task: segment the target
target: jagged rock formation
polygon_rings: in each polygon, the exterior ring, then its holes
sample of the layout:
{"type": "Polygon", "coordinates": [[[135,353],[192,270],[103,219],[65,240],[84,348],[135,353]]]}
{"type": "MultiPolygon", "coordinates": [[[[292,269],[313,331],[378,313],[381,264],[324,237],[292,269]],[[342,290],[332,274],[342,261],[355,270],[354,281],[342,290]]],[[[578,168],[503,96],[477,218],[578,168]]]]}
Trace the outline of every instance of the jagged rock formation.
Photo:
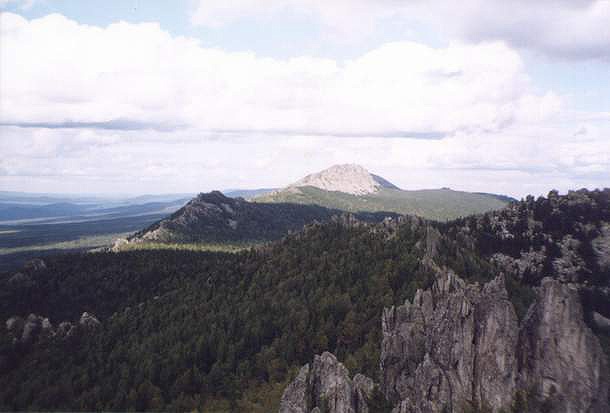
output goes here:
{"type": "Polygon", "coordinates": [[[320,356],[316,355],[313,362],[302,367],[294,381],[285,389],[281,401],[279,413],[315,413],[319,412],[332,413],[369,413],[367,402],[373,392],[374,384],[371,379],[359,374],[350,380],[349,372],[345,366],[337,360],[333,354],[325,352],[320,356]]]}
{"type": "Polygon", "coordinates": [[[353,164],[346,164],[342,165],[335,165],[322,171],[308,175],[300,180],[289,186],[289,188],[296,188],[308,186],[318,188],[327,191],[335,191],[342,192],[354,195],[362,195],[376,192],[382,188],[398,189],[397,187],[381,177],[369,173],[366,169],[359,165],[353,164]]]}
{"type": "Polygon", "coordinates": [[[395,412],[424,412],[463,411],[469,409],[489,409],[494,412],[510,409],[519,391],[533,395],[530,407],[545,404],[558,412],[608,412],[608,368],[606,358],[597,339],[584,323],[582,307],[575,287],[549,278],[543,280],[536,299],[520,329],[514,308],[509,300],[502,275],[481,287],[475,284],[469,285],[449,271],[438,276],[431,289],[417,292],[412,302],[385,310],[382,319],[383,337],[381,359],[382,389],[387,399],[396,406],[395,412]]]}

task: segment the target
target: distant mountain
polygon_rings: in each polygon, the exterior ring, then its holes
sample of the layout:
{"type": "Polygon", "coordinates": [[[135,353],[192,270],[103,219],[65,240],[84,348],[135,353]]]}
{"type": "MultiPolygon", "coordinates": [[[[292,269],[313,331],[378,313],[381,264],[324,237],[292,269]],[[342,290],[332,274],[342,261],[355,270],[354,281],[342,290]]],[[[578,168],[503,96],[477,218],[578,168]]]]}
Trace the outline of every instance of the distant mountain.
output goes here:
{"type": "MultiPolygon", "coordinates": [[[[169,217],[158,222],[131,237],[129,242],[163,242],[167,243],[214,242],[230,242],[263,241],[277,239],[291,232],[300,230],[307,224],[314,222],[322,222],[330,220],[334,216],[339,215],[343,212],[314,205],[289,204],[277,203],[252,203],[240,198],[230,198],[218,191],[212,192],[200,194],[169,217]]],[[[369,214],[358,214],[359,219],[378,221],[391,214],[369,214]]]]}
{"type": "Polygon", "coordinates": [[[503,208],[514,199],[501,195],[455,191],[448,188],[409,191],[401,189],[384,178],[370,173],[359,165],[337,165],[317,173],[309,175],[283,189],[264,195],[253,198],[255,202],[268,203],[280,202],[286,203],[313,204],[353,212],[365,211],[372,212],[383,211],[420,216],[425,218],[437,220],[447,220],[503,208]]]}
{"type": "MultiPolygon", "coordinates": [[[[63,202],[39,205],[26,203],[0,202],[0,223],[5,224],[9,223],[46,222],[54,222],[58,220],[76,222],[104,218],[112,218],[163,213],[170,214],[185,204],[190,198],[135,203],[130,199],[120,203],[114,202],[96,204],[63,202]]],[[[142,197],[142,202],[151,197],[142,197]]]]}
{"type": "Polygon", "coordinates": [[[44,217],[52,217],[69,216],[83,213],[88,209],[87,206],[66,202],[61,202],[44,205],[20,204],[8,203],[4,204],[0,202],[0,221],[18,220],[27,219],[36,219],[44,217]]]}
{"type": "Polygon", "coordinates": [[[378,176],[371,174],[364,168],[358,165],[352,164],[345,164],[343,165],[336,165],[317,173],[308,175],[290,186],[288,188],[293,190],[297,188],[308,187],[313,187],[327,191],[335,191],[355,195],[362,195],[374,193],[384,188],[389,189],[400,189],[388,181],[378,176]]]}

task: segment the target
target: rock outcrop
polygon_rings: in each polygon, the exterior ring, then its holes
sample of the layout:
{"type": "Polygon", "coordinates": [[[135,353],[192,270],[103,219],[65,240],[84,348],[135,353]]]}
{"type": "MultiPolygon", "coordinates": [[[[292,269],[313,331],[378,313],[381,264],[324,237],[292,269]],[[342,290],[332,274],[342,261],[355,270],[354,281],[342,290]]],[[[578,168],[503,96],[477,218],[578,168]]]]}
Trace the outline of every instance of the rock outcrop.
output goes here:
{"type": "Polygon", "coordinates": [[[385,309],[382,319],[383,338],[381,359],[382,385],[386,398],[395,404],[400,404],[400,412],[439,412],[444,410],[459,411],[474,405],[483,405],[495,408],[504,407],[511,397],[511,389],[515,388],[516,365],[514,349],[518,338],[517,317],[508,299],[502,276],[484,286],[482,292],[477,285],[468,285],[453,273],[448,272],[438,278],[431,289],[417,292],[412,303],[408,301],[402,306],[385,309]]]}
{"type": "Polygon", "coordinates": [[[88,313],[89,312],[84,312],[81,316],[79,322],[80,325],[86,328],[93,329],[100,325],[100,323],[98,319],[94,316],[88,313]]]}
{"type": "Polygon", "coordinates": [[[477,284],[469,285],[453,273],[447,272],[438,277],[431,289],[424,291],[418,290],[412,302],[385,310],[382,319],[383,338],[381,356],[382,389],[386,397],[395,407],[395,412],[458,412],[471,409],[483,409],[495,412],[510,409],[519,392],[533,395],[532,406],[551,405],[556,412],[597,412],[608,411],[608,368],[606,358],[597,339],[585,324],[578,293],[574,287],[549,278],[543,279],[536,301],[531,307],[520,329],[514,308],[509,300],[502,275],[480,288],[477,284]]]}
{"type": "Polygon", "coordinates": [[[49,319],[35,314],[31,314],[25,319],[18,316],[13,316],[6,321],[6,331],[12,339],[14,344],[34,344],[43,338],[56,338],[65,339],[73,336],[79,327],[83,330],[95,330],[100,324],[99,320],[94,316],[86,312],[81,315],[78,325],[67,321],[60,322],[55,329],[49,319]]]}
{"type": "Polygon", "coordinates": [[[523,389],[534,389],[539,399],[546,402],[553,412],[609,412],[608,399],[609,373],[607,360],[598,340],[584,322],[582,308],[576,287],[571,284],[563,284],[550,278],[546,278],[542,281],[535,304],[530,308],[522,326],[519,343],[520,385],[523,389]]]}
{"type": "Polygon", "coordinates": [[[284,391],[279,409],[280,413],[312,413],[316,412],[335,413],[368,413],[368,401],[374,389],[374,384],[372,380],[363,375],[359,374],[350,379],[349,372],[345,366],[337,360],[333,354],[325,352],[320,356],[316,355],[313,362],[302,367],[297,376],[284,391]]]}
{"type": "Polygon", "coordinates": [[[9,318],[6,322],[6,327],[7,331],[13,338],[13,342],[17,343],[30,344],[36,341],[41,335],[48,336],[53,335],[53,327],[48,318],[44,318],[35,314],[31,314],[25,319],[16,316],[9,318]]]}

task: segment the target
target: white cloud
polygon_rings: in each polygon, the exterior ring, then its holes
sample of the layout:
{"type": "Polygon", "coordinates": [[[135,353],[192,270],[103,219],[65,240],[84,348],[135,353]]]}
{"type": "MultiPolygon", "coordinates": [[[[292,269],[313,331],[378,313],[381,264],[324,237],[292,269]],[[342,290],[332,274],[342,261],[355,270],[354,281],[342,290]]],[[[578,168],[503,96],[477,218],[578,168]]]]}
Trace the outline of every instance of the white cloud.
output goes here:
{"type": "Polygon", "coordinates": [[[610,0],[574,0],[558,1],[554,0],[532,1],[521,0],[510,2],[476,0],[460,14],[457,4],[448,9],[452,14],[457,13],[458,17],[455,22],[455,28],[463,38],[472,41],[503,39],[515,46],[536,50],[549,55],[572,59],[589,58],[610,59],[610,0]]]}
{"type": "Polygon", "coordinates": [[[471,45],[455,42],[439,49],[412,42],[388,43],[349,61],[304,57],[274,60],[249,53],[233,53],[203,47],[194,39],[169,35],[156,24],[116,23],[104,28],[82,25],[56,14],[30,21],[11,13],[0,14],[0,124],[0,185],[3,189],[48,191],[149,192],[182,192],[234,187],[262,187],[288,184],[306,174],[336,163],[357,162],[408,189],[448,186],[464,190],[505,192],[512,195],[541,194],[556,186],[559,190],[606,185],[610,170],[610,113],[571,113],[563,109],[563,98],[551,92],[535,93],[518,53],[501,41],[471,45]],[[393,138],[400,132],[426,133],[449,132],[443,140],[393,138]]]}
{"type": "Polygon", "coordinates": [[[554,115],[560,107],[561,99],[552,93],[540,95],[533,92],[519,55],[502,43],[485,43],[474,46],[454,43],[445,48],[433,48],[413,42],[389,43],[349,61],[304,57],[281,59],[264,58],[251,53],[232,53],[204,48],[194,39],[172,36],[153,23],[138,24],[116,23],[104,28],[82,25],[57,14],[29,21],[14,14],[2,13],[2,46],[0,50],[0,88],[2,92],[0,119],[5,124],[45,124],[56,127],[68,124],[115,129],[135,124],[156,127],[184,126],[201,130],[245,130],[280,131],[294,133],[382,135],[410,132],[452,132],[458,130],[499,130],[515,122],[537,122],[554,115]]]}
{"type": "Polygon", "coordinates": [[[352,38],[372,32],[376,26],[381,31],[387,19],[393,19],[405,25],[411,25],[416,22],[428,24],[436,32],[442,32],[451,37],[458,36],[467,41],[503,40],[512,45],[535,50],[550,55],[568,58],[595,58],[610,59],[610,0],[517,0],[513,1],[497,0],[468,0],[464,1],[444,0],[425,1],[421,0],[404,1],[394,0],[267,0],[263,2],[252,0],[239,0],[228,2],[221,0],[199,0],[190,20],[195,24],[216,27],[250,17],[270,19],[286,11],[295,12],[311,16],[333,32],[346,35],[352,38]]]}
{"type": "Polygon", "coordinates": [[[355,162],[407,189],[448,187],[471,191],[491,191],[520,197],[530,193],[540,195],[555,187],[562,191],[583,187],[604,187],[610,174],[610,142],[607,138],[610,129],[607,124],[597,128],[587,124],[587,136],[574,136],[575,129],[559,127],[510,127],[499,133],[460,133],[442,140],[362,137],[356,138],[325,136],[294,136],[282,139],[267,135],[236,135],[204,139],[187,131],[141,133],[137,131],[120,132],[103,130],[66,130],[6,127],[0,128],[0,152],[2,156],[0,183],[3,189],[17,190],[157,193],[164,192],[191,192],[240,187],[249,188],[286,185],[310,173],[338,163],[355,162]]]}

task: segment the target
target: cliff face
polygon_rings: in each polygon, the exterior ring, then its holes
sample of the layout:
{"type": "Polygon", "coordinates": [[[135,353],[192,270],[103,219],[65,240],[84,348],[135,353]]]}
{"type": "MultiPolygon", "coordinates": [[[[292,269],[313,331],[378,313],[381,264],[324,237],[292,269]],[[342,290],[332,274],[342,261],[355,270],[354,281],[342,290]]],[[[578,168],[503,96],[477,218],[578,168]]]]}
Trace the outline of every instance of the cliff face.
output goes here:
{"type": "Polygon", "coordinates": [[[513,307],[508,298],[503,278],[498,277],[480,288],[476,285],[466,285],[456,274],[447,273],[439,277],[430,290],[418,291],[412,303],[408,301],[403,305],[385,310],[382,318],[383,336],[381,359],[382,389],[386,397],[396,407],[395,412],[422,412],[463,411],[470,408],[489,409],[495,412],[512,407],[518,397],[527,394],[530,409],[534,411],[542,405],[557,412],[608,412],[608,374],[606,358],[597,339],[583,321],[583,313],[576,288],[548,278],[543,280],[536,299],[520,327],[513,307]]]}
{"type": "Polygon", "coordinates": [[[404,305],[385,310],[382,319],[383,337],[381,357],[382,387],[387,399],[397,406],[401,412],[418,412],[462,411],[470,406],[483,405],[498,409],[510,403],[516,379],[516,369],[517,317],[507,297],[503,279],[499,277],[486,285],[481,291],[477,285],[466,285],[456,274],[448,273],[439,277],[430,290],[418,291],[412,303],[407,301],[404,305]]]}
{"type": "Polygon", "coordinates": [[[609,412],[608,393],[609,379],[608,362],[598,340],[583,321],[583,312],[576,287],[570,284],[563,284],[546,277],[542,282],[536,303],[529,310],[521,329],[519,343],[520,387],[524,389],[532,389],[556,412],[609,412]]]}

